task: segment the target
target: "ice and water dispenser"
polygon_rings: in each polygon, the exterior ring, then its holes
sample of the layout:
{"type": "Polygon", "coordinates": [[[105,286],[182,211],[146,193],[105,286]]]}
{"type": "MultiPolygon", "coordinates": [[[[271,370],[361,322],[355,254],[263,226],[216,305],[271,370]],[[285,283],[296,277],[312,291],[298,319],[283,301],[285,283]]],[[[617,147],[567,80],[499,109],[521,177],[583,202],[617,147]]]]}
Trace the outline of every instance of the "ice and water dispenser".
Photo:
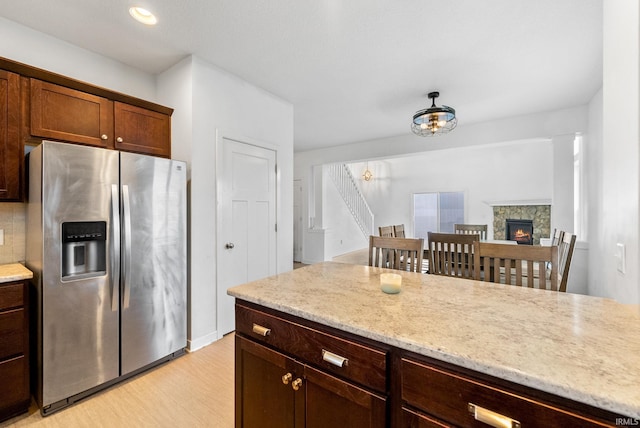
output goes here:
{"type": "Polygon", "coordinates": [[[62,280],[69,280],[85,278],[104,275],[106,272],[106,222],[102,221],[95,222],[62,222],[62,280]]]}

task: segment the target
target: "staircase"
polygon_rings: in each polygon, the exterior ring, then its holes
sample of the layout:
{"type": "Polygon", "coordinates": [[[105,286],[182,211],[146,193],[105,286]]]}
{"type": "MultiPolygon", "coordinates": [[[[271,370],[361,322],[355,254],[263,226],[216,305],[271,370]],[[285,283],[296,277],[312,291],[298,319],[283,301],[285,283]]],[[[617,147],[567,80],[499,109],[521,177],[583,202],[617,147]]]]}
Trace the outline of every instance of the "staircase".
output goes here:
{"type": "Polygon", "coordinates": [[[367,240],[369,236],[374,234],[374,216],[359,188],[354,177],[349,168],[346,164],[333,164],[329,166],[329,173],[339,192],[353,216],[356,222],[367,240]]]}

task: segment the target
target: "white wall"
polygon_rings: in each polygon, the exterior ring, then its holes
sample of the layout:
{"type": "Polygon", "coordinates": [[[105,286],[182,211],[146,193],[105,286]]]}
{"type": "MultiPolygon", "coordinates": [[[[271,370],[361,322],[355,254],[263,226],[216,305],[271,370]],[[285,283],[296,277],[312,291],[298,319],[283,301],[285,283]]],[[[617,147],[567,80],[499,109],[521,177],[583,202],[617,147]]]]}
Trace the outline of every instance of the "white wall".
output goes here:
{"type": "Polygon", "coordinates": [[[598,248],[590,247],[601,271],[592,281],[593,289],[622,303],[640,303],[639,250],[640,231],[639,226],[639,204],[640,194],[639,181],[640,159],[639,155],[640,81],[640,6],[637,0],[618,0],[605,3],[603,19],[604,32],[603,45],[603,121],[601,158],[595,162],[601,162],[602,182],[596,184],[602,196],[602,209],[599,213],[602,223],[598,248]],[[626,273],[618,272],[615,254],[617,242],[626,246],[626,273]]]}
{"type": "Polygon", "coordinates": [[[218,245],[216,235],[216,132],[219,131],[253,141],[262,142],[276,148],[280,174],[277,185],[278,248],[277,272],[292,270],[293,256],[293,108],[291,104],[240,79],[194,56],[184,60],[160,76],[158,83],[162,101],[186,106],[179,114],[175,114],[172,123],[173,150],[190,163],[190,195],[191,199],[190,222],[191,237],[190,244],[191,263],[190,270],[190,330],[189,349],[197,349],[215,340],[217,336],[216,315],[216,249],[218,245]],[[251,111],[263,112],[247,121],[247,113],[251,111]]]}
{"type": "Polygon", "coordinates": [[[553,185],[552,200],[551,223],[552,231],[555,228],[574,233],[574,160],[573,149],[575,134],[554,136],[553,141],[553,185]]]}
{"type": "Polygon", "coordinates": [[[155,76],[144,72],[114,60],[36,31],[6,19],[0,17],[0,56],[39,68],[153,102],[157,102],[155,76]]]}
{"type": "Polygon", "coordinates": [[[588,291],[589,295],[608,296],[608,288],[606,280],[606,271],[602,266],[604,232],[608,227],[604,224],[604,217],[603,160],[603,93],[602,88],[592,99],[589,104],[589,129],[585,139],[587,174],[588,201],[587,238],[591,249],[588,255],[589,270],[588,283],[588,291]]]}
{"type": "Polygon", "coordinates": [[[551,141],[540,141],[478,146],[426,152],[408,157],[399,157],[378,161],[368,161],[375,179],[362,185],[362,190],[375,215],[375,227],[404,223],[407,236],[414,236],[413,213],[413,194],[432,192],[465,192],[465,222],[476,224],[489,224],[488,238],[493,238],[493,208],[487,202],[500,201],[551,200],[553,188],[553,149],[551,141]]]}

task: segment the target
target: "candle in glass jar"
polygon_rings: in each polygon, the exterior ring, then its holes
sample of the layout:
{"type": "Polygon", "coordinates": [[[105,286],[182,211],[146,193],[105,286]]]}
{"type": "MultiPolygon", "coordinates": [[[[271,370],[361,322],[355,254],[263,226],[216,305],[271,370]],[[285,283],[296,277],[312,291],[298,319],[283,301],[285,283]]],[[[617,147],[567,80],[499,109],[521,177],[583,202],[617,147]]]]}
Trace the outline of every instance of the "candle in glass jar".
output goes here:
{"type": "Polygon", "coordinates": [[[389,294],[395,294],[400,292],[402,280],[402,276],[398,274],[388,273],[382,273],[380,276],[380,282],[382,291],[389,294]]]}

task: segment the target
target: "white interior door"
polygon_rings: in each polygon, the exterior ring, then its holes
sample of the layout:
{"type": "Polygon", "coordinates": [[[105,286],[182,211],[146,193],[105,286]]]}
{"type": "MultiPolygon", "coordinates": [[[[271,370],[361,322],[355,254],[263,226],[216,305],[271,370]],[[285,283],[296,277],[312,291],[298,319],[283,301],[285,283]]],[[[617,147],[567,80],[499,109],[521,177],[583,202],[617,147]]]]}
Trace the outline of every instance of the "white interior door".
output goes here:
{"type": "Polygon", "coordinates": [[[296,262],[302,262],[302,222],[302,180],[298,179],[294,181],[294,205],[293,209],[294,219],[294,229],[293,234],[294,238],[293,259],[296,262]]]}
{"type": "Polygon", "coordinates": [[[234,298],[227,295],[227,288],[276,274],[276,151],[222,137],[219,141],[218,188],[217,269],[217,329],[219,338],[235,329],[234,308],[234,298]]]}

